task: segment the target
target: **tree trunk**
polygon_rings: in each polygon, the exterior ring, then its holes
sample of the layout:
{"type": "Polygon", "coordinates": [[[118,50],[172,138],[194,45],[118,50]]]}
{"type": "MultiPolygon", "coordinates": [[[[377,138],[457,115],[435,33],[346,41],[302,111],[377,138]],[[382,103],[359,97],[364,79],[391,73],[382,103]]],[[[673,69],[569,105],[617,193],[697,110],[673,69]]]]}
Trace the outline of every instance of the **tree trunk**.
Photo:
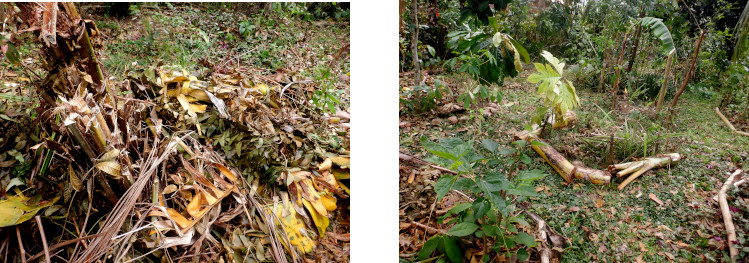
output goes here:
{"type": "Polygon", "coordinates": [[[402,32],[404,23],[403,20],[403,14],[405,13],[406,7],[406,0],[399,0],[399,32],[403,33],[402,32]]]}
{"type": "Polygon", "coordinates": [[[412,8],[411,12],[412,14],[412,22],[413,28],[411,33],[412,37],[412,57],[414,70],[416,71],[416,80],[415,85],[421,85],[421,80],[420,65],[418,55],[418,20],[417,16],[418,8],[418,0],[412,0],[412,8]]]}
{"type": "Polygon", "coordinates": [[[620,52],[619,56],[615,64],[616,68],[616,78],[613,89],[612,90],[612,111],[615,110],[616,104],[616,93],[618,92],[619,82],[620,84],[621,70],[621,65],[624,55],[626,48],[627,40],[629,32],[625,33],[620,52]]]}
{"type": "Polygon", "coordinates": [[[670,106],[668,117],[666,123],[667,125],[670,121],[675,107],[681,94],[683,93],[687,85],[692,77],[696,67],[696,62],[698,58],[701,45],[705,32],[702,30],[700,36],[697,42],[696,48],[694,52],[693,59],[689,68],[686,73],[685,78],[679,89],[676,94],[670,106]]]}
{"type": "Polygon", "coordinates": [[[668,53],[666,69],[665,68],[664,77],[663,84],[659,92],[656,107],[656,113],[659,113],[662,107],[662,104],[664,99],[667,92],[667,88],[670,78],[671,64],[672,66],[673,57],[675,53],[675,49],[668,53]]]}
{"type": "Polygon", "coordinates": [[[269,16],[271,14],[273,2],[263,2],[262,5],[264,5],[264,14],[265,16],[269,16]]]}
{"type": "Polygon", "coordinates": [[[599,92],[603,92],[603,85],[605,77],[605,74],[607,70],[607,62],[609,59],[610,53],[609,55],[609,50],[607,47],[604,51],[603,57],[603,61],[602,65],[601,72],[599,80],[598,87],[599,92]]]}
{"type": "Polygon", "coordinates": [[[634,46],[633,46],[629,62],[627,66],[626,73],[630,73],[636,60],[641,34],[642,28],[642,26],[638,26],[636,30],[634,38],[635,38],[634,46]]]}

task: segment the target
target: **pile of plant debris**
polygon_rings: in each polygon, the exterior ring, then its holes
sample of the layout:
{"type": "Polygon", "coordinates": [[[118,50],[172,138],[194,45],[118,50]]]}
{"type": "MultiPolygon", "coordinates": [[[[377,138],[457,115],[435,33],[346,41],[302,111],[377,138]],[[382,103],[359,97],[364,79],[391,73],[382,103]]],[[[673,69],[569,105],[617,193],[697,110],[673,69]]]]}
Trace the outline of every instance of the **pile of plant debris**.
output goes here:
{"type": "MultiPolygon", "coordinates": [[[[291,261],[348,261],[349,201],[349,115],[346,108],[339,108],[334,116],[320,113],[310,106],[309,95],[320,83],[301,81],[285,85],[267,84],[236,71],[217,73],[204,80],[178,68],[160,65],[144,70],[128,72],[126,81],[118,81],[104,76],[96,56],[96,42],[100,34],[92,20],[82,19],[73,3],[18,3],[6,5],[23,24],[15,34],[32,33],[39,42],[41,66],[46,73],[28,94],[5,95],[0,134],[0,195],[1,258],[13,261],[113,261],[117,262],[178,260],[218,262],[291,261]]],[[[0,88],[4,94],[12,94],[20,84],[2,81],[0,88]]],[[[25,68],[29,64],[6,55],[12,63],[25,68]]],[[[7,47],[16,48],[6,43],[2,53],[12,53],[7,47]]]]}

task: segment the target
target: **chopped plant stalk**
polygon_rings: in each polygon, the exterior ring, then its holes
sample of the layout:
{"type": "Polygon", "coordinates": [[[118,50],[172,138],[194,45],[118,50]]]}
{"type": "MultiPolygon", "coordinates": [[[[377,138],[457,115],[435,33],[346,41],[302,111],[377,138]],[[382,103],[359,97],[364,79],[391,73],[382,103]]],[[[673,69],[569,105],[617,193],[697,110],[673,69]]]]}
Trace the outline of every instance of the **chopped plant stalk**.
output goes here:
{"type": "Polygon", "coordinates": [[[620,190],[624,189],[626,186],[638,177],[648,171],[656,168],[665,167],[677,162],[685,158],[684,156],[678,153],[671,153],[667,154],[663,154],[645,158],[643,160],[632,162],[617,164],[609,166],[609,170],[622,170],[615,174],[619,177],[624,176],[628,174],[633,173],[617,187],[620,190]]]}
{"type": "Polygon", "coordinates": [[[730,258],[733,262],[738,254],[738,250],[734,244],[738,244],[737,239],[735,226],[733,221],[728,203],[726,194],[730,186],[733,182],[735,177],[743,172],[740,168],[733,173],[729,176],[722,186],[718,194],[718,200],[726,231],[727,235],[727,243],[729,248],[730,258]]]}
{"type": "Polygon", "coordinates": [[[720,118],[729,128],[731,130],[736,133],[740,135],[747,136],[749,136],[749,133],[737,130],[734,126],[720,111],[718,107],[716,107],[715,110],[716,113],[720,118]]]}
{"type": "Polygon", "coordinates": [[[571,183],[573,178],[576,178],[585,180],[595,184],[607,184],[611,181],[611,176],[609,172],[582,166],[575,166],[551,146],[546,145],[534,132],[529,132],[525,131],[516,135],[516,138],[526,141],[531,144],[531,148],[535,150],[554,170],[561,175],[566,182],[571,183]]]}

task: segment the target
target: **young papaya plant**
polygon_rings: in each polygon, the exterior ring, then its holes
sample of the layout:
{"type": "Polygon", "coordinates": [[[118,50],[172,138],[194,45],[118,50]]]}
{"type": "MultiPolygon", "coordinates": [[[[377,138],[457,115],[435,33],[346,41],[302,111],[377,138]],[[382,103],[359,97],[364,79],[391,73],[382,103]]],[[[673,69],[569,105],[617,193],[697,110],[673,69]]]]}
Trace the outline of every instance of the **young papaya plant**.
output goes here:
{"type": "Polygon", "coordinates": [[[565,63],[561,62],[549,52],[544,50],[540,54],[549,62],[545,64],[533,63],[538,72],[530,75],[527,80],[532,83],[539,83],[537,94],[544,101],[544,105],[538,108],[532,122],[539,124],[543,121],[548,110],[552,109],[551,114],[556,124],[566,124],[565,114],[570,110],[579,106],[579,97],[577,96],[575,87],[564,75],[564,70],[565,63]]]}

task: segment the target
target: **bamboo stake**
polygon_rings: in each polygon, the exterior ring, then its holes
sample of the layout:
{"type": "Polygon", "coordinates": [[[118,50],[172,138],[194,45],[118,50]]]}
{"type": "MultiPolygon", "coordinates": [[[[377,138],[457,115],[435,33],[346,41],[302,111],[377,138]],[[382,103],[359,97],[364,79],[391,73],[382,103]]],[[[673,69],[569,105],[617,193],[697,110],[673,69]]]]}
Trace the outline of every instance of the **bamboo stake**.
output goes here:
{"type": "Polygon", "coordinates": [[[456,175],[459,173],[443,167],[427,161],[421,159],[414,156],[399,152],[399,160],[408,161],[413,161],[413,160],[424,163],[428,164],[429,166],[433,168],[450,174],[456,175]]]}
{"type": "Polygon", "coordinates": [[[718,194],[718,200],[723,218],[728,238],[728,242],[730,257],[731,261],[733,261],[738,253],[738,249],[732,244],[737,242],[735,228],[727,201],[726,193],[733,181],[735,177],[743,172],[741,169],[739,169],[729,176],[721,188],[718,194]]]}
{"type": "Polygon", "coordinates": [[[88,142],[84,137],[77,125],[77,122],[74,120],[80,115],[73,113],[64,121],[64,125],[70,133],[74,139],[83,150],[92,162],[97,158],[97,154],[93,150],[91,146],[88,142]]]}
{"type": "Polygon", "coordinates": [[[21,256],[21,261],[25,263],[26,262],[26,254],[27,254],[24,248],[19,229],[19,227],[20,226],[16,225],[16,231],[19,248],[21,256]]]}

